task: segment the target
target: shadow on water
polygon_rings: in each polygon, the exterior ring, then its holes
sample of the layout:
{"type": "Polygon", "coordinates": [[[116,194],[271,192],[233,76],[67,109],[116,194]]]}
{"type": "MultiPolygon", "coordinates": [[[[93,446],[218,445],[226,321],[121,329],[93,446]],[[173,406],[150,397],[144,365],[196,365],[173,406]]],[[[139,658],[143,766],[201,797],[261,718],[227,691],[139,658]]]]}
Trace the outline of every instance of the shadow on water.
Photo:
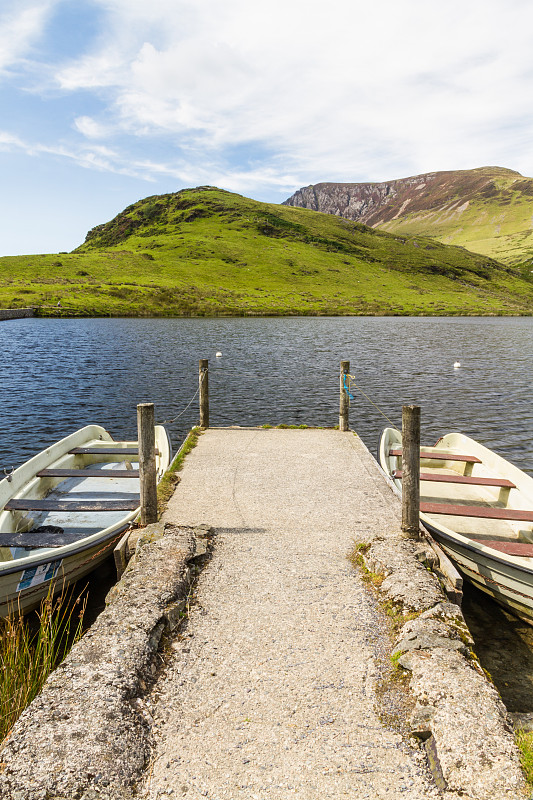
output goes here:
{"type": "Polygon", "coordinates": [[[79,594],[86,586],[88,594],[86,610],[84,616],[84,630],[88,629],[95,621],[98,616],[105,608],[105,599],[112,586],[116,583],[117,577],[113,556],[110,556],[95,570],[77,583],[75,590],[79,594]]]}
{"type": "Polygon", "coordinates": [[[465,581],[462,610],[475,642],[474,649],[482,665],[490,674],[509,712],[533,712],[533,627],[524,622],[505,610],[488,596],[465,581]]]}

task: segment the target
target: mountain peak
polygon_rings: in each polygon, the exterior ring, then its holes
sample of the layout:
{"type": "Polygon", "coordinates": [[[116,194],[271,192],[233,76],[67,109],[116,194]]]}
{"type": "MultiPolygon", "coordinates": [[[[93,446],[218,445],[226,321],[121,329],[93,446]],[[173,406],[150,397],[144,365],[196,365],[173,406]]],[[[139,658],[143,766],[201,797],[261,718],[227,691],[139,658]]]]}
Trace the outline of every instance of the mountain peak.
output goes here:
{"type": "Polygon", "coordinates": [[[285,201],[285,205],[296,206],[332,214],[390,232],[432,236],[444,243],[457,244],[510,263],[522,262],[533,250],[533,233],[529,234],[533,210],[533,180],[523,176],[518,171],[496,166],[484,166],[469,170],[437,171],[389,181],[358,183],[341,183],[323,182],[302,188],[285,201]],[[502,240],[505,235],[515,236],[518,230],[521,236],[519,250],[515,248],[516,241],[502,240]]]}

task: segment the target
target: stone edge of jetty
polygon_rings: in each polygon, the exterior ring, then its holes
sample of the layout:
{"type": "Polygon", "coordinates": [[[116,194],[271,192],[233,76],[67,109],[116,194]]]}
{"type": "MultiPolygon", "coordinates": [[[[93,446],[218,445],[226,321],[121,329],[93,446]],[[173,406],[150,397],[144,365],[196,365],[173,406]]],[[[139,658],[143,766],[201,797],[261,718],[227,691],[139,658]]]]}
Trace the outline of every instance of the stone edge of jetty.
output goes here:
{"type": "MultiPolygon", "coordinates": [[[[410,691],[416,702],[411,717],[411,731],[421,742],[427,753],[429,764],[437,784],[446,798],[462,797],[466,800],[518,800],[529,796],[521,766],[511,718],[496,689],[486,675],[472,649],[474,642],[459,606],[449,602],[436,576],[428,567],[435,559],[428,542],[390,536],[390,532],[383,536],[373,536],[359,551],[364,568],[382,579],[378,592],[383,602],[406,618],[397,635],[393,652],[398,668],[410,671],[410,691]]],[[[364,465],[381,480],[385,505],[396,507],[395,516],[401,520],[401,500],[395,495],[374,458],[365,447],[364,465]]]]}
{"type": "Polygon", "coordinates": [[[72,649],[66,659],[50,676],[41,693],[22,714],[0,750],[0,796],[4,800],[27,800],[112,798],[116,800],[132,797],[133,785],[148,762],[151,749],[151,717],[142,699],[156,671],[156,656],[163,632],[176,626],[185,605],[191,583],[190,560],[205,552],[205,538],[209,536],[209,529],[167,525],[154,524],[144,529],[133,558],[121,579],[111,591],[110,601],[95,623],[72,649]]]}

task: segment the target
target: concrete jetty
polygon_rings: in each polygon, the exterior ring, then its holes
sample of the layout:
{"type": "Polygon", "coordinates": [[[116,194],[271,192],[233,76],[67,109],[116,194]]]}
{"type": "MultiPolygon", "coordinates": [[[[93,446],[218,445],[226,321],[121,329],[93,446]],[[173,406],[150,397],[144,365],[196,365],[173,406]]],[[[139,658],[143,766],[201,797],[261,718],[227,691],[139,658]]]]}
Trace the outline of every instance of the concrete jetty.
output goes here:
{"type": "Polygon", "coordinates": [[[187,646],[180,643],[156,691],[161,692],[155,713],[157,742],[144,796],[203,796],[211,798],[280,798],[403,797],[421,800],[439,795],[419,750],[404,743],[400,734],[381,724],[375,702],[375,635],[387,635],[371,599],[347,558],[356,540],[392,532],[381,502],[387,486],[376,496],[375,479],[357,459],[360,442],[356,437],[329,430],[240,430],[208,430],[189,458],[181,483],[170,503],[165,519],[194,526],[202,522],[213,526],[217,534],[213,559],[202,575],[187,631],[187,646]]]}
{"type": "Polygon", "coordinates": [[[192,798],[264,800],[366,798],[513,800],[527,796],[506,709],[471,652],[471,640],[459,608],[448,602],[428,563],[424,545],[401,537],[401,507],[361,440],[349,430],[207,429],[188,458],[157,535],[142,539],[108,607],[18,722],[0,754],[0,795],[7,800],[142,798],[149,800],[192,798]],[[184,608],[188,571],[201,525],[210,528],[212,552],[199,576],[184,625],[175,629],[175,608],[184,608]],[[409,690],[385,668],[394,649],[398,672],[411,677],[409,690]],[[399,728],[393,725],[386,700],[400,692],[399,728]],[[362,569],[380,585],[378,596],[362,579],[362,569]],[[157,649],[166,623],[168,631],[163,651],[157,649]],[[356,567],[348,557],[355,550],[362,567],[356,567]]]}

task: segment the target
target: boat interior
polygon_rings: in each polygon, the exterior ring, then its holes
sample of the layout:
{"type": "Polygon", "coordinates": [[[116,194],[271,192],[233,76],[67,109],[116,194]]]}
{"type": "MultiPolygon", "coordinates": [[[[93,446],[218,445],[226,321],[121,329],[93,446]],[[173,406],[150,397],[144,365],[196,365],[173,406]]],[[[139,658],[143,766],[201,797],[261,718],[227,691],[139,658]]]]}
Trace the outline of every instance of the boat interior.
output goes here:
{"type": "MultiPolygon", "coordinates": [[[[513,474],[509,477],[474,455],[463,453],[454,448],[447,448],[438,443],[433,447],[422,447],[420,466],[420,510],[430,521],[499,551],[523,558],[533,558],[533,501],[513,479],[513,474]]],[[[403,475],[401,443],[392,443],[388,451],[392,476],[399,485],[403,475]]],[[[496,461],[504,465],[508,463],[496,456],[496,461]]]]}
{"type": "Polygon", "coordinates": [[[94,440],[86,443],[84,447],[73,448],[47,468],[38,471],[19,493],[6,504],[0,518],[0,560],[9,560],[26,557],[30,553],[71,544],[122,522],[129,516],[133,516],[139,506],[139,471],[137,442],[104,442],[94,440]]]}

